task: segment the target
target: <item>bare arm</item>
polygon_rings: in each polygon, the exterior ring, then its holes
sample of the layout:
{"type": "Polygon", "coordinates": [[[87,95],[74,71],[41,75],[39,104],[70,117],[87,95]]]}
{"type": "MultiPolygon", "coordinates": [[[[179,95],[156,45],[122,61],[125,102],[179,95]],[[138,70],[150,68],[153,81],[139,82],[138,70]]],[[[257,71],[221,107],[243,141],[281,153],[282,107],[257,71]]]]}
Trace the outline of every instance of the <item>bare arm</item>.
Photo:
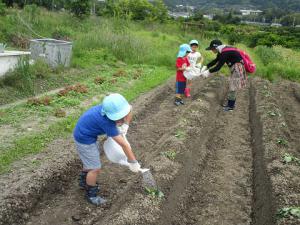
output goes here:
{"type": "Polygon", "coordinates": [[[198,63],[201,63],[203,66],[204,58],[202,55],[198,63]]]}
{"type": "Polygon", "coordinates": [[[136,160],[135,156],[132,150],[130,145],[129,144],[122,135],[119,135],[112,138],[122,147],[122,148],[128,159],[128,160],[132,161],[136,160]]]}

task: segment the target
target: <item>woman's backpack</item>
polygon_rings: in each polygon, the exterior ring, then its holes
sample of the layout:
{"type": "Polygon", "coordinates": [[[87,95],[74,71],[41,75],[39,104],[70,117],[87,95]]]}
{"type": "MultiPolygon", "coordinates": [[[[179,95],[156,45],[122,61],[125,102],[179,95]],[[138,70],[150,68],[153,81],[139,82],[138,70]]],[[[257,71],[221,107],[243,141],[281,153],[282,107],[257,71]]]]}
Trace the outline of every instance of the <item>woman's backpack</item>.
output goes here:
{"type": "Polygon", "coordinates": [[[251,59],[249,55],[250,54],[248,54],[244,51],[240,49],[236,48],[229,47],[231,48],[225,48],[221,51],[224,52],[231,51],[235,51],[239,52],[241,56],[243,59],[244,65],[246,72],[251,73],[255,73],[256,69],[256,65],[251,59]]]}

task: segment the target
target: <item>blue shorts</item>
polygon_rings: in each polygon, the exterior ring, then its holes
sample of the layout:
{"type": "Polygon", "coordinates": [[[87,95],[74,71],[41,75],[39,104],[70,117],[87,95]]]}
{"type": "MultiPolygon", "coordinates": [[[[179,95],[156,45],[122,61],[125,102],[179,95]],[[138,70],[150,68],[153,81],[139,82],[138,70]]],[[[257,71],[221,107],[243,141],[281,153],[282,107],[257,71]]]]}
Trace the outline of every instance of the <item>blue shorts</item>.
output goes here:
{"type": "Polygon", "coordinates": [[[83,169],[88,170],[95,169],[99,169],[101,168],[101,164],[100,157],[99,147],[98,143],[88,144],[83,144],[76,141],[75,142],[78,154],[83,164],[83,169]]]}
{"type": "Polygon", "coordinates": [[[184,82],[176,81],[176,94],[184,94],[184,93],[186,86],[186,82],[184,82]]]}

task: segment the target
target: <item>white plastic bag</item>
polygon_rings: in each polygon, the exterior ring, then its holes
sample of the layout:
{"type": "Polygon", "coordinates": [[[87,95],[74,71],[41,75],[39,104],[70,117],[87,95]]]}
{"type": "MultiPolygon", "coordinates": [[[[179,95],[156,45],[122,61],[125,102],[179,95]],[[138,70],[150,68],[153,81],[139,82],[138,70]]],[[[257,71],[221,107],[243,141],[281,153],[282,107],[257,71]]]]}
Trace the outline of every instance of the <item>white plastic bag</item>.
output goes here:
{"type": "Polygon", "coordinates": [[[187,67],[191,69],[187,70],[186,69],[183,73],[183,74],[188,80],[192,80],[200,76],[201,73],[199,68],[195,67],[187,67]]]}
{"type": "MultiPolygon", "coordinates": [[[[129,167],[129,164],[127,160],[128,159],[121,146],[115,141],[110,137],[108,137],[107,140],[105,140],[103,147],[105,153],[107,157],[111,162],[119,164],[125,166],[129,167]]],[[[139,171],[143,173],[149,171],[149,169],[143,168],[142,167],[139,171]]],[[[126,141],[129,143],[125,135],[123,135],[126,141]]]]}
{"type": "MultiPolygon", "coordinates": [[[[105,139],[104,146],[103,144],[104,151],[107,157],[111,162],[120,164],[126,166],[130,165],[129,164],[127,161],[127,157],[124,152],[121,146],[110,137],[108,137],[106,141],[105,139]]],[[[125,140],[128,142],[126,138],[126,136],[124,136],[125,140]]]]}

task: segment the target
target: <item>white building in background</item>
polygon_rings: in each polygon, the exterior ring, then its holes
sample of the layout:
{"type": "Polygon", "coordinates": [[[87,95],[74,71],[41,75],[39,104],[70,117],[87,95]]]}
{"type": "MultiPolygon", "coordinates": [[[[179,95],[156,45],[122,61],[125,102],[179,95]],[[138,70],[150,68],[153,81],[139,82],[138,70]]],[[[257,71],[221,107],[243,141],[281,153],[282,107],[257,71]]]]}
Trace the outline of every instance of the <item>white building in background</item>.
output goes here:
{"type": "Polygon", "coordinates": [[[168,14],[169,16],[174,18],[176,19],[180,17],[184,18],[188,18],[192,16],[191,15],[189,12],[170,12],[169,10],[168,14]]]}
{"type": "Polygon", "coordinates": [[[263,12],[264,11],[258,10],[240,10],[240,12],[241,12],[243,16],[252,15],[257,15],[263,12]]]}
{"type": "Polygon", "coordinates": [[[213,20],[214,16],[215,15],[209,14],[207,15],[203,15],[203,18],[210,19],[208,20],[213,20]]]}
{"type": "Polygon", "coordinates": [[[282,27],[282,24],[278,23],[271,23],[271,25],[269,26],[274,27],[282,27]]]}

